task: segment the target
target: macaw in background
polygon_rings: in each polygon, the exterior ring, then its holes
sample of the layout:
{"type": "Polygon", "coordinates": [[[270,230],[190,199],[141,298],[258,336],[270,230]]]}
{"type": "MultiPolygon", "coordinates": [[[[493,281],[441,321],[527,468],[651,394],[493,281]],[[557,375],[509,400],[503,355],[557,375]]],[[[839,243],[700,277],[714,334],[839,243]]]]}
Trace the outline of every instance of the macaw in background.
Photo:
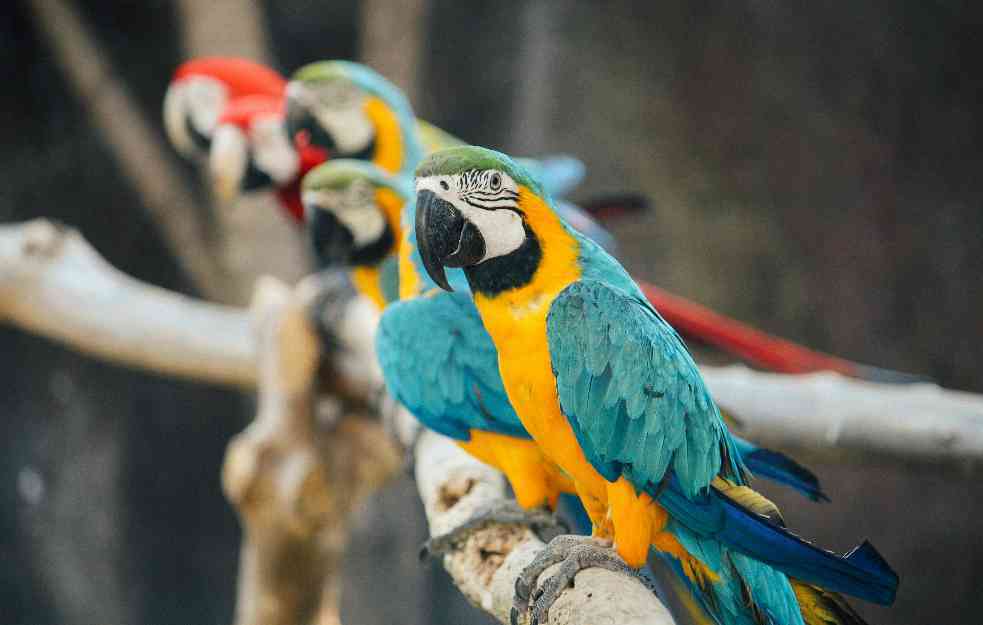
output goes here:
{"type": "Polygon", "coordinates": [[[185,62],[176,69],[164,97],[163,114],[165,129],[171,143],[184,157],[206,159],[215,128],[229,101],[246,96],[259,95],[282,100],[286,87],[286,80],[280,74],[265,66],[245,59],[229,57],[202,57],[185,62]]]}
{"type": "MultiPolygon", "coordinates": [[[[893,603],[899,578],[868,542],[843,557],[820,549],[787,531],[775,505],[747,486],[747,468],[684,343],[619,264],[599,246],[562,222],[543,187],[508,156],[490,150],[469,146],[445,149],[428,157],[417,169],[416,242],[424,269],[437,286],[452,291],[446,268],[462,268],[483,324],[498,351],[499,370],[510,403],[541,452],[571,482],[594,527],[594,538],[559,537],[519,576],[514,616],[527,609],[532,587],[545,568],[562,562],[559,572],[542,587],[532,606],[534,622],[546,622],[549,607],[579,570],[595,565],[623,572],[644,566],[651,547],[675,562],[709,614],[722,623],[769,623],[795,625],[821,616],[801,613],[814,607],[829,616],[833,608],[821,598],[843,593],[883,604],[893,603]]],[[[515,478],[505,472],[517,493],[549,494],[550,484],[535,472],[515,478]]],[[[457,372],[426,366],[440,378],[457,379],[457,372]]],[[[437,379],[428,386],[453,384],[437,379]]]]}

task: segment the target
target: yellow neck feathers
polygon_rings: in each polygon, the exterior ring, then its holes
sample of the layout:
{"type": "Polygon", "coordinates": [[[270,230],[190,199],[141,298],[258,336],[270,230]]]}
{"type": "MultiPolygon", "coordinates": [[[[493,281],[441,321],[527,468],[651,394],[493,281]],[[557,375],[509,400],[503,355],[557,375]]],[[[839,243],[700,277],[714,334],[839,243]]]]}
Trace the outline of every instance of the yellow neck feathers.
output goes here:
{"type": "Polygon", "coordinates": [[[530,315],[535,317],[544,316],[554,298],[567,286],[580,277],[580,268],[577,260],[579,247],[575,238],[569,233],[553,210],[540,198],[525,186],[519,186],[519,207],[525,214],[525,221],[537,238],[542,251],[540,264],[529,283],[493,296],[476,294],[475,301],[491,334],[496,335],[494,327],[501,323],[503,332],[508,324],[530,315]]]}
{"type": "Polygon", "coordinates": [[[365,103],[365,112],[371,121],[376,131],[376,145],[372,160],[375,165],[388,172],[395,173],[399,172],[403,166],[404,154],[404,149],[401,131],[397,117],[381,99],[374,97],[369,97],[365,103]]]}
{"type": "MultiPolygon", "coordinates": [[[[401,246],[401,242],[403,238],[400,216],[404,201],[401,197],[391,190],[386,188],[378,188],[375,193],[376,202],[393,234],[394,240],[393,246],[388,252],[387,256],[396,253],[401,246]]],[[[382,285],[382,275],[378,266],[363,266],[352,269],[351,274],[352,281],[357,291],[368,298],[382,311],[388,303],[382,285]]]]}

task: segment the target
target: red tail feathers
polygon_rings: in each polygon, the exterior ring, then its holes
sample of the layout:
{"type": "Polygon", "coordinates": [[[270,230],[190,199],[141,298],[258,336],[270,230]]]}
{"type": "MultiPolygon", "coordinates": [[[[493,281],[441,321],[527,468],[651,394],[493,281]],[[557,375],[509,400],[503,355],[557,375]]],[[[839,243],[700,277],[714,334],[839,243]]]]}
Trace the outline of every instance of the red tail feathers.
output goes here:
{"type": "Polygon", "coordinates": [[[715,312],[706,307],[667,292],[649,283],[638,282],[648,299],[669,323],[687,338],[708,344],[761,368],[781,373],[807,373],[823,371],[833,371],[852,377],[882,382],[901,383],[924,381],[924,377],[864,365],[813,350],[795,343],[763,332],[743,323],[715,312]]]}

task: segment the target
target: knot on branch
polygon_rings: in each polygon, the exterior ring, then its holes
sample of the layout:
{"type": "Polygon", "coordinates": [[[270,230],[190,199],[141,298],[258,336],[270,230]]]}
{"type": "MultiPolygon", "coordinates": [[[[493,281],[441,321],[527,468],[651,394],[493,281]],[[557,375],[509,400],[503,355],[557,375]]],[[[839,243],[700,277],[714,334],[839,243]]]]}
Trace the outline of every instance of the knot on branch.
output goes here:
{"type": "Polygon", "coordinates": [[[36,219],[24,225],[24,235],[22,240],[21,253],[26,257],[42,260],[49,259],[57,254],[64,240],[72,230],[65,225],[46,219],[36,219]]]}

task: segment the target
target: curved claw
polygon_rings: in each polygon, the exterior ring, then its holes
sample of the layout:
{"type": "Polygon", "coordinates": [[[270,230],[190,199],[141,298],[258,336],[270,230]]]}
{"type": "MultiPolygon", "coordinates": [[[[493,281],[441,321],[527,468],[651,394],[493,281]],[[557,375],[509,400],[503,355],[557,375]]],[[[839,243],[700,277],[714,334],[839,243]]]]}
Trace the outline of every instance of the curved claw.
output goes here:
{"type": "Polygon", "coordinates": [[[514,605],[510,611],[510,625],[518,625],[519,611],[514,605]]]}
{"type": "Polygon", "coordinates": [[[563,535],[555,538],[524,568],[515,582],[513,602],[510,619],[513,625],[517,625],[519,613],[530,612],[530,625],[538,625],[547,623],[550,609],[565,589],[573,585],[576,574],[581,570],[592,567],[597,567],[635,577],[637,573],[624,562],[610,546],[590,537],[570,535],[563,535]],[[541,584],[537,583],[539,576],[548,568],[557,563],[561,565],[557,572],[541,584]]]}
{"type": "Polygon", "coordinates": [[[512,524],[526,526],[538,534],[543,531],[558,526],[558,521],[551,512],[539,509],[524,510],[515,502],[511,500],[496,502],[478,511],[465,522],[444,534],[432,537],[421,545],[419,556],[422,562],[434,554],[443,554],[447,553],[466,541],[473,533],[493,523],[504,524],[512,524]]]}

